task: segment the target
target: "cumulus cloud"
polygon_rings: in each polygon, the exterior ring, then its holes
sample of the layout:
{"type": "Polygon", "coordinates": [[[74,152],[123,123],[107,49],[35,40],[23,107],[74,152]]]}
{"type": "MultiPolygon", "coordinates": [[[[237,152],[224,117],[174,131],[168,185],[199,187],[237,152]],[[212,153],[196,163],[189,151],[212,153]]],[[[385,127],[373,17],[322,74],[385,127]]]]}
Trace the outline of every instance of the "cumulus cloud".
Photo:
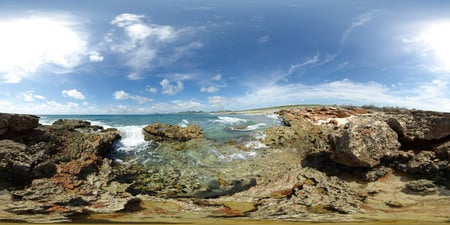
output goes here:
{"type": "Polygon", "coordinates": [[[64,90],[63,89],[62,94],[64,97],[68,97],[73,98],[79,100],[84,100],[85,98],[85,97],[81,92],[76,89],[72,89],[70,90],[64,90]]]}
{"type": "Polygon", "coordinates": [[[126,100],[130,99],[135,101],[139,104],[145,104],[145,103],[153,101],[153,99],[142,96],[135,95],[131,95],[128,93],[122,90],[120,90],[113,93],[113,95],[115,100],[126,100]]]}
{"type": "Polygon", "coordinates": [[[86,55],[87,49],[87,43],[86,36],[81,32],[79,32],[79,25],[67,15],[33,15],[17,18],[0,18],[0,53],[0,82],[11,83],[18,83],[24,78],[31,76],[43,65],[49,64],[65,70],[70,70],[79,65],[82,59],[86,55]]]}
{"type": "MultiPolygon", "coordinates": [[[[106,44],[112,52],[117,53],[125,59],[125,64],[131,68],[135,72],[139,72],[145,70],[150,70],[157,66],[168,64],[174,62],[184,55],[188,54],[194,50],[203,47],[202,43],[197,41],[191,42],[187,41],[188,34],[192,32],[190,28],[182,28],[178,29],[169,25],[161,25],[148,22],[147,18],[143,15],[124,13],[115,17],[110,23],[117,28],[111,30],[104,38],[106,44]]],[[[132,75],[127,78],[133,79],[132,75]]]]}
{"type": "Polygon", "coordinates": [[[162,88],[162,93],[165,94],[170,95],[174,95],[180,92],[184,89],[184,86],[182,82],[181,81],[177,81],[176,84],[172,84],[168,79],[163,79],[160,83],[160,84],[162,88]]]}
{"type": "Polygon", "coordinates": [[[149,86],[148,85],[147,90],[148,92],[152,94],[156,94],[158,92],[157,88],[149,86]]]}
{"type": "Polygon", "coordinates": [[[122,90],[120,90],[113,93],[113,95],[115,100],[126,100],[130,98],[130,95],[126,92],[122,90]]]}

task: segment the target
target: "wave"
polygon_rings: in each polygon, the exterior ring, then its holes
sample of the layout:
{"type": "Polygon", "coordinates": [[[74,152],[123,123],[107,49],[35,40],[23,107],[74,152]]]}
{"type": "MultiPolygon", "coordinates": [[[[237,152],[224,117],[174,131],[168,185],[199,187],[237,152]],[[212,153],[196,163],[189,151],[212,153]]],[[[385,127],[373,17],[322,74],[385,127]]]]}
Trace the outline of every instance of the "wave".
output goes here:
{"type": "Polygon", "coordinates": [[[121,138],[117,144],[116,149],[116,150],[121,151],[137,151],[141,149],[141,147],[145,146],[147,143],[144,139],[143,131],[142,130],[144,126],[122,126],[116,128],[120,131],[121,138]]]}
{"type": "Polygon", "coordinates": [[[244,123],[248,121],[245,119],[233,117],[219,116],[218,115],[218,119],[213,121],[214,122],[226,124],[233,124],[244,123]]]}
{"type": "Polygon", "coordinates": [[[231,127],[230,130],[237,131],[252,131],[257,130],[259,129],[267,126],[267,124],[263,123],[259,123],[257,124],[251,125],[244,127],[231,127]]]}
{"type": "Polygon", "coordinates": [[[279,121],[277,120],[281,121],[281,119],[279,115],[277,114],[269,114],[265,116],[270,119],[276,120],[279,121]]]}
{"type": "Polygon", "coordinates": [[[179,124],[178,122],[178,126],[182,127],[186,127],[189,126],[190,122],[188,120],[184,119],[182,119],[182,120],[179,124]]]}

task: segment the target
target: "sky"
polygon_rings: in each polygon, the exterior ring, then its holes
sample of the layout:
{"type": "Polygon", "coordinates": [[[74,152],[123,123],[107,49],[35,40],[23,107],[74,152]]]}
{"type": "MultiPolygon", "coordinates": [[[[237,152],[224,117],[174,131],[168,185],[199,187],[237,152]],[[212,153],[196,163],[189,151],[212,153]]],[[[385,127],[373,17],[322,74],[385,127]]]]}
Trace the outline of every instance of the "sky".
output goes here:
{"type": "Polygon", "coordinates": [[[355,0],[188,0],[88,0],[66,1],[38,0],[1,0],[0,8],[0,112],[39,114],[131,114],[197,111],[236,110],[296,104],[368,105],[410,108],[450,112],[450,1],[432,0],[427,1],[355,0]]]}

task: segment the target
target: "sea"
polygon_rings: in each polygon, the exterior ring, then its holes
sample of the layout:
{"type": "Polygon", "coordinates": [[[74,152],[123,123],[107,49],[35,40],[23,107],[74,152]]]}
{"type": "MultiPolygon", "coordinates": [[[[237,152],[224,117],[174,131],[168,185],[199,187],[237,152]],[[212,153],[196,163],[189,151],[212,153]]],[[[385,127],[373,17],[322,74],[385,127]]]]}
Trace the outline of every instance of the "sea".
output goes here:
{"type": "Polygon", "coordinates": [[[218,146],[224,143],[238,143],[246,149],[241,151],[237,150],[232,152],[224,153],[217,152],[218,158],[224,161],[236,159],[245,159],[249,157],[254,157],[258,154],[258,150],[268,148],[261,141],[264,137],[264,130],[269,127],[283,124],[282,121],[276,114],[228,114],[206,113],[174,113],[172,114],[125,115],[39,115],[41,124],[46,125],[50,125],[57,120],[62,119],[72,119],[88,121],[93,125],[97,125],[106,128],[115,128],[119,130],[121,138],[114,146],[112,150],[112,157],[116,160],[122,160],[130,156],[137,156],[138,153],[147,153],[138,155],[143,160],[150,160],[157,161],[158,157],[156,152],[152,150],[148,142],[144,140],[143,129],[147,125],[155,123],[162,123],[184,127],[191,125],[196,125],[202,128],[204,136],[209,143],[213,143],[218,146]]]}

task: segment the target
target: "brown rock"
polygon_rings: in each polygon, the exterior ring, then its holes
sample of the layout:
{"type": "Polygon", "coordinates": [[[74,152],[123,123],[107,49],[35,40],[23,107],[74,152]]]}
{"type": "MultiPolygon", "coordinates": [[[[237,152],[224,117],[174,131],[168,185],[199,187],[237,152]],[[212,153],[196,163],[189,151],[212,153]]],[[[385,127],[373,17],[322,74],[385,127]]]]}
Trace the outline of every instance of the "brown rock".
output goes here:
{"type": "Polygon", "coordinates": [[[191,125],[187,127],[182,127],[174,125],[170,125],[159,123],[154,123],[143,128],[145,140],[164,141],[186,141],[197,138],[203,138],[203,132],[201,128],[195,125],[191,125]]]}
{"type": "Polygon", "coordinates": [[[2,136],[6,136],[23,133],[31,130],[38,127],[39,123],[39,117],[31,115],[12,114],[0,113],[0,137],[2,136]]]}
{"type": "Polygon", "coordinates": [[[387,121],[390,126],[399,134],[399,138],[403,141],[432,140],[438,140],[444,138],[450,137],[450,113],[445,113],[422,111],[405,111],[407,110],[388,115],[390,117],[387,121]]]}
{"type": "Polygon", "coordinates": [[[400,145],[397,139],[397,135],[385,122],[380,121],[373,117],[359,117],[351,118],[345,128],[332,137],[334,147],[331,157],[332,160],[341,164],[352,167],[373,167],[380,163],[380,159],[391,154],[399,149],[400,145]]]}

